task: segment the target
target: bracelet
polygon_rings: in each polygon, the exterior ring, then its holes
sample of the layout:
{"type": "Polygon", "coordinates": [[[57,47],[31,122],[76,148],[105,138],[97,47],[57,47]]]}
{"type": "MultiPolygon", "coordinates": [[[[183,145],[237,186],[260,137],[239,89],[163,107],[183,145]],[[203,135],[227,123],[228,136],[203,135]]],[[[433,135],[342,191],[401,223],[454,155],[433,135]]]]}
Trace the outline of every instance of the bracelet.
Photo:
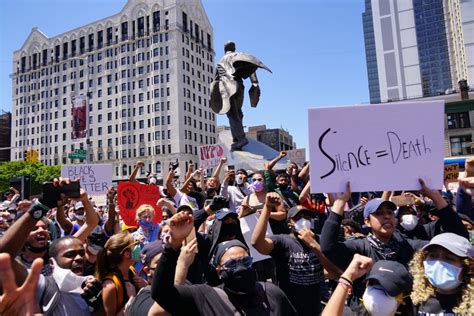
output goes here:
{"type": "Polygon", "coordinates": [[[338,280],[338,284],[342,285],[347,291],[349,295],[352,294],[352,285],[345,281],[347,280],[341,278],[338,280]]]}
{"type": "Polygon", "coordinates": [[[341,275],[340,278],[341,279],[345,281],[352,287],[353,287],[353,282],[347,278],[341,275]]]}

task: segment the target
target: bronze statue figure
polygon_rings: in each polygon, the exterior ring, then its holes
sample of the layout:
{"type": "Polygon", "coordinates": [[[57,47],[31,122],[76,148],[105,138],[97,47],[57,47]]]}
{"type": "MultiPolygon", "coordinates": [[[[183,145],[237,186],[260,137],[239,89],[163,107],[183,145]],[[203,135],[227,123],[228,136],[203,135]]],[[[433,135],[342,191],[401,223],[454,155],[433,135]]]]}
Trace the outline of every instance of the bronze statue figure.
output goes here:
{"type": "Polygon", "coordinates": [[[271,72],[271,70],[255,57],[249,54],[242,52],[236,52],[235,43],[230,41],[225,43],[224,48],[225,53],[217,65],[215,78],[210,87],[211,93],[210,101],[212,110],[216,113],[221,114],[227,114],[233,140],[231,151],[241,150],[248,142],[245,136],[243,125],[243,115],[242,108],[244,96],[244,90],[243,79],[251,78],[252,86],[249,90],[249,97],[251,106],[256,107],[258,103],[260,95],[260,90],[256,73],[257,68],[262,68],[271,72]]]}

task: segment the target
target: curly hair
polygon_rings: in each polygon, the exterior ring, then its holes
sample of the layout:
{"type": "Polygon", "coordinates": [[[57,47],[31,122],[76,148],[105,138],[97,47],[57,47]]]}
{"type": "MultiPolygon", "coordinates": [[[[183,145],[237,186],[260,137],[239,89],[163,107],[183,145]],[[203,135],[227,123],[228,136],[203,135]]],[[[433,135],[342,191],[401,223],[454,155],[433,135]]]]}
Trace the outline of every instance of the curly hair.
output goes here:
{"type": "MultiPolygon", "coordinates": [[[[418,305],[427,301],[430,297],[435,296],[435,288],[428,280],[425,276],[424,266],[423,263],[426,259],[427,255],[427,251],[417,251],[414,255],[409,264],[409,270],[413,277],[414,281],[413,286],[413,290],[410,296],[414,305],[418,305]]],[[[462,262],[464,271],[464,279],[462,285],[462,294],[458,300],[458,304],[453,309],[454,313],[462,315],[474,315],[474,260],[465,257],[462,262]]]]}

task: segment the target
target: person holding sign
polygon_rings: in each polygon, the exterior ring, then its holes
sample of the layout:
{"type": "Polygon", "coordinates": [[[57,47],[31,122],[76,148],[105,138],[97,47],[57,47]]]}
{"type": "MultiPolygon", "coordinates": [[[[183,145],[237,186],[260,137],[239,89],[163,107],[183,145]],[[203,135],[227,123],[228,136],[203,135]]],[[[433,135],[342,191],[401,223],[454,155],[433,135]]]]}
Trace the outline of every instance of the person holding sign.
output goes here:
{"type": "MultiPolygon", "coordinates": [[[[347,183],[345,192],[339,195],[323,227],[321,238],[321,248],[325,255],[340,267],[346,267],[355,253],[371,258],[375,262],[382,260],[391,260],[399,262],[407,266],[415,251],[422,248],[428,242],[423,240],[415,240],[406,238],[396,230],[396,219],[394,211],[398,208],[393,202],[377,199],[372,199],[365,205],[364,212],[365,224],[371,228],[371,233],[367,238],[343,241],[338,240],[339,233],[344,211],[345,204],[349,201],[351,195],[349,182],[347,183]]],[[[420,178],[421,192],[433,201],[437,209],[433,213],[438,216],[442,231],[451,232],[466,236],[467,232],[465,228],[451,222],[456,215],[452,209],[444,199],[439,191],[427,187],[424,181],[420,178]]],[[[363,294],[363,285],[359,284],[353,288],[355,295],[359,297],[363,294]]],[[[360,302],[355,302],[357,306],[360,302]]]]}

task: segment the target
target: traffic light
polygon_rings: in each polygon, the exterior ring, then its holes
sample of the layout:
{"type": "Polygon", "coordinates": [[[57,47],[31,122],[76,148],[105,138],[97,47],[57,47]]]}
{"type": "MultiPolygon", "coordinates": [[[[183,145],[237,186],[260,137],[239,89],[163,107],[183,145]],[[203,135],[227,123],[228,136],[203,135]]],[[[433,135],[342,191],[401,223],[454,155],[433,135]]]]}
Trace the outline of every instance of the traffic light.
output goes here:
{"type": "Polygon", "coordinates": [[[29,152],[30,151],[26,150],[24,152],[23,158],[24,156],[24,161],[28,161],[28,156],[29,152]]]}
{"type": "Polygon", "coordinates": [[[39,155],[37,150],[31,149],[30,150],[30,158],[32,162],[38,162],[38,159],[39,155]]]}
{"type": "Polygon", "coordinates": [[[31,161],[31,149],[29,149],[24,153],[26,154],[26,158],[25,161],[31,161]]]}

